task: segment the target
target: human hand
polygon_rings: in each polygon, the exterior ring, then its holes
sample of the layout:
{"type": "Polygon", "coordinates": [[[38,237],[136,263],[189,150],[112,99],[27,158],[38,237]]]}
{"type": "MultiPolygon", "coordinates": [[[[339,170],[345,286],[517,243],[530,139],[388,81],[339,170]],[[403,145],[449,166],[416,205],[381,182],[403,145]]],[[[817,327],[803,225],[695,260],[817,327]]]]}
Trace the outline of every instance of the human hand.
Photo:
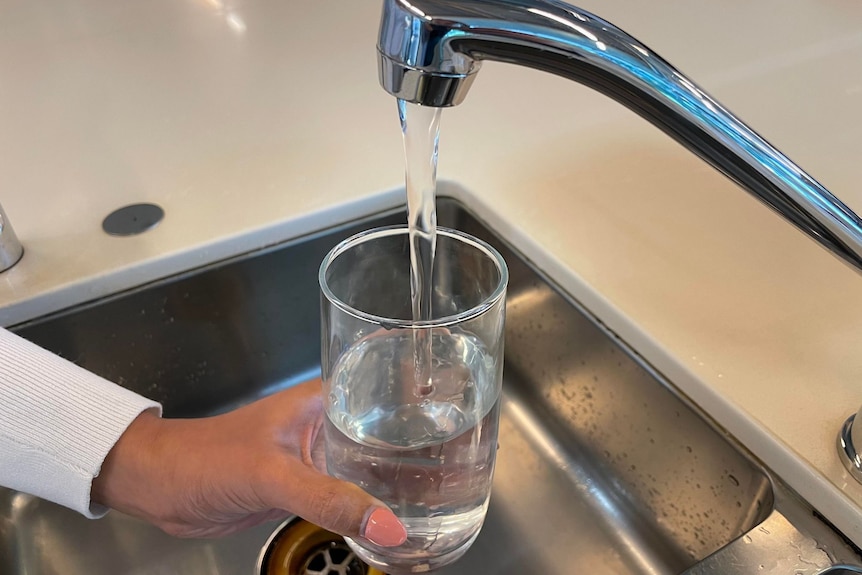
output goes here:
{"type": "Polygon", "coordinates": [[[92,501],[149,521],[170,534],[182,537],[219,537],[268,521],[294,514],[331,531],[350,537],[363,537],[381,546],[399,546],[406,538],[404,527],[386,505],[352,484],[335,479],[324,473],[323,450],[321,382],[314,379],[225,414],[201,419],[163,419],[150,412],[144,412],[132,423],[108,455],[97,478],[93,482],[91,494],[92,501]]]}

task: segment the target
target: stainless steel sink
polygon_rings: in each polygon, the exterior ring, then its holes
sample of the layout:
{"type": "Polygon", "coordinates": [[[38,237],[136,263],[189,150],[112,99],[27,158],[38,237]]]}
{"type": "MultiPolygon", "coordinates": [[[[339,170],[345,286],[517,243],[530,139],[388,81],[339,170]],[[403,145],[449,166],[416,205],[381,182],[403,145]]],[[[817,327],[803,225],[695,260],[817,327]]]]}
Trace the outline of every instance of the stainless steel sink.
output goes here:
{"type": "MultiPolygon", "coordinates": [[[[482,237],[500,249],[510,266],[501,444],[489,517],[479,538],[466,557],[442,573],[556,574],[789,573],[797,575],[862,573],[858,555],[805,504],[626,345],[452,199],[439,200],[439,223],[482,237]]],[[[394,211],[197,270],[16,327],[17,333],[99,374],[163,403],[166,417],[197,417],[226,410],[317,374],[319,363],[317,266],[332,244],[363,228],[406,221],[402,213],[394,211]]],[[[258,555],[276,525],[268,524],[227,539],[206,541],[177,540],[119,512],[91,522],[65,509],[23,494],[0,489],[0,574],[254,574],[258,555]]]]}

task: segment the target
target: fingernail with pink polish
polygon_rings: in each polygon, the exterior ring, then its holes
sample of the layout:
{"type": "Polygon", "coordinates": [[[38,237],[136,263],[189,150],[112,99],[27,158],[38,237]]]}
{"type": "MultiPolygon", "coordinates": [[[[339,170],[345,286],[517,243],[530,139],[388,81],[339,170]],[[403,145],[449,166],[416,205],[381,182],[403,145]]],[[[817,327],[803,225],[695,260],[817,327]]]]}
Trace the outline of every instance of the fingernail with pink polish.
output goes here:
{"type": "Polygon", "coordinates": [[[393,547],[403,544],[407,538],[407,534],[405,528],[395,515],[388,508],[376,508],[376,509],[369,515],[364,528],[363,536],[374,544],[385,547],[393,547]]]}

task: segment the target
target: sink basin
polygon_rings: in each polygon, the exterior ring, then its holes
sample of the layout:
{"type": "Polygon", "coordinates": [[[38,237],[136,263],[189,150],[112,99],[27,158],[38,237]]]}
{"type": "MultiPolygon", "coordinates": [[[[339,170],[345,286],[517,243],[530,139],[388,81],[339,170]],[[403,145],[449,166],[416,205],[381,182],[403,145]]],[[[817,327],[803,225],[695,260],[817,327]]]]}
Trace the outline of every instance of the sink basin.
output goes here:
{"type": "MultiPolygon", "coordinates": [[[[630,574],[772,572],[756,550],[817,539],[811,550],[819,556],[791,573],[847,575],[862,561],[811,510],[623,342],[557,288],[456,201],[438,200],[439,223],[477,235],[499,248],[510,266],[503,406],[498,463],[489,515],[480,537],[464,558],[440,573],[630,574]],[[780,521],[790,535],[763,541],[764,522],[780,521]],[[744,556],[747,563],[737,572],[721,566],[744,556]]],[[[221,412],[316,375],[320,367],[317,268],[325,253],[338,241],[364,228],[405,222],[403,213],[393,211],[196,270],[14,328],[20,335],[130,389],[162,402],[166,417],[196,417],[221,412]]],[[[270,523],[222,540],[178,540],[119,512],[92,522],[60,507],[20,493],[0,489],[0,574],[253,574],[260,551],[276,525],[270,523]]]]}

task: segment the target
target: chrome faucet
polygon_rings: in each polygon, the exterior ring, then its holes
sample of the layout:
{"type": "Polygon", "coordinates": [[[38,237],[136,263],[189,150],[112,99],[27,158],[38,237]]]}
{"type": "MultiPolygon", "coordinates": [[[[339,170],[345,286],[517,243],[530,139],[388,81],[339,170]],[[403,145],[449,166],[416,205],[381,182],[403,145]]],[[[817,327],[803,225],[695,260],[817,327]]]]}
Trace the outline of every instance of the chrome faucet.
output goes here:
{"type": "MultiPolygon", "coordinates": [[[[674,67],[637,40],[602,18],[558,0],[384,0],[378,47],[380,80],[385,90],[400,99],[427,106],[446,107],[461,103],[484,60],[507,62],[550,72],[589,86],[623,104],[667,133],[850,265],[862,273],[862,221],[856,213],[674,67]]],[[[839,437],[839,453],[851,475],[862,483],[862,425],[852,426],[855,415],[848,419],[839,437]]]]}
{"type": "Polygon", "coordinates": [[[21,259],[23,253],[23,248],[16,235],[1,205],[0,207],[0,274],[13,266],[21,259]]]}

